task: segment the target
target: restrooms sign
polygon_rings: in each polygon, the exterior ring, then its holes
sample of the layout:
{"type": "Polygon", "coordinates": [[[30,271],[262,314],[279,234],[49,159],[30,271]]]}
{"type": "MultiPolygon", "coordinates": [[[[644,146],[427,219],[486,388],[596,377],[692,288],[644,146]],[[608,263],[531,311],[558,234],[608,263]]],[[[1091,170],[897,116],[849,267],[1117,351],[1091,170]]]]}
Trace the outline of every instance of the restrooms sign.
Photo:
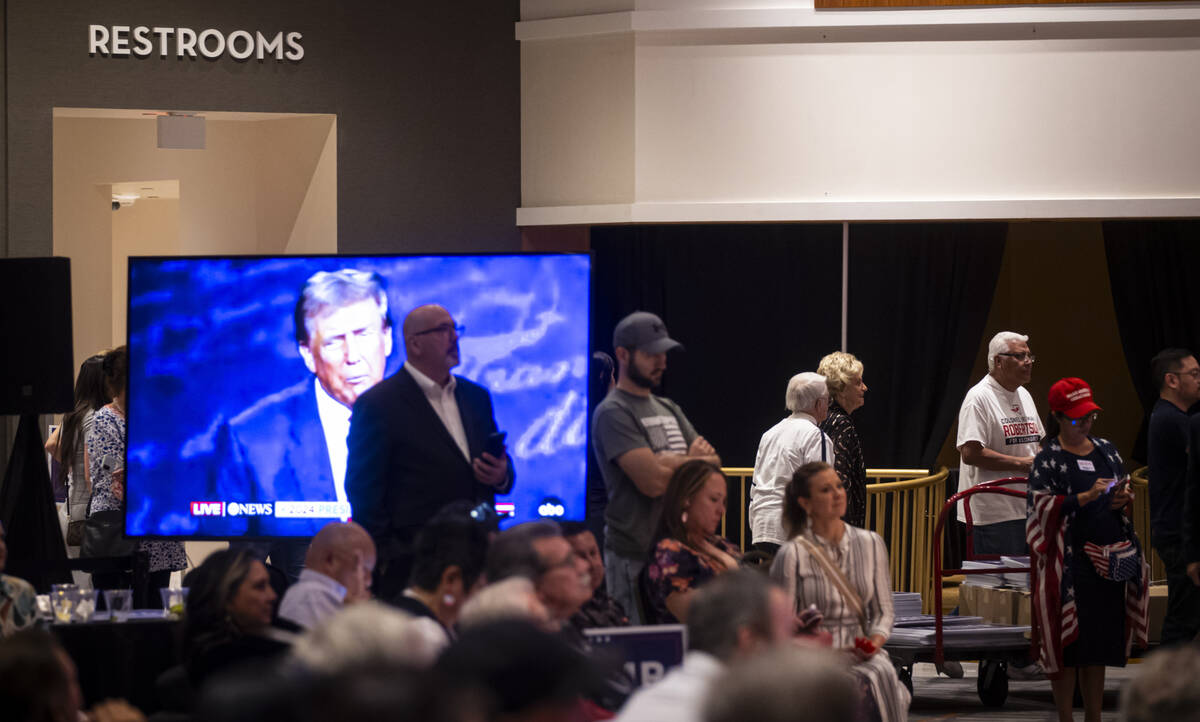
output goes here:
{"type": "Polygon", "coordinates": [[[301,33],[280,31],[273,34],[265,34],[259,31],[235,30],[227,33],[213,28],[198,31],[191,28],[177,27],[106,25],[88,25],[88,53],[92,56],[119,57],[130,56],[146,58],[156,55],[162,57],[217,59],[226,55],[240,62],[253,58],[261,62],[271,57],[277,61],[299,62],[304,56],[301,33]]]}

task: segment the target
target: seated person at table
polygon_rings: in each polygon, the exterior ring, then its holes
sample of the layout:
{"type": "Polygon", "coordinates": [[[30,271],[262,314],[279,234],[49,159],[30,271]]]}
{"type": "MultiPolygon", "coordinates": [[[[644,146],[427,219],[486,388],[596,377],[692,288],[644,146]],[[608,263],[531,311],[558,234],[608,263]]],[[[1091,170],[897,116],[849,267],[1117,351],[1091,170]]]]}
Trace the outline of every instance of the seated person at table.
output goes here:
{"type": "Polygon", "coordinates": [[[7,554],[6,540],[4,526],[0,523],[0,638],[7,637],[20,630],[32,626],[36,621],[37,614],[35,589],[27,582],[19,578],[2,574],[6,566],[7,554]]]}
{"type": "Polygon", "coordinates": [[[664,494],[662,514],[646,570],[650,623],[682,623],[687,621],[688,603],[696,588],[718,574],[738,567],[742,553],[731,543],[716,534],[725,511],[727,480],[720,468],[706,461],[688,461],[676,469],[664,494]]]}
{"type": "Polygon", "coordinates": [[[305,564],[297,583],[288,588],[279,606],[279,616],[306,629],[318,626],[337,613],[343,606],[369,599],[372,574],[376,559],[375,545],[369,534],[356,522],[334,522],[325,525],[313,539],[305,557],[305,564]]]}
{"type": "Polygon", "coordinates": [[[585,629],[624,626],[629,624],[628,616],[618,602],[608,594],[604,576],[605,572],[604,560],[594,535],[585,522],[566,522],[561,524],[564,536],[578,557],[582,558],[588,563],[591,585],[593,590],[592,595],[570,619],[570,623],[581,632],[585,629]]]}
{"type": "Polygon", "coordinates": [[[771,567],[771,577],[780,580],[794,603],[793,611],[802,612],[814,604],[823,615],[822,628],[832,636],[832,647],[848,651],[857,662],[852,669],[876,703],[882,722],[906,720],[911,695],[899,679],[887,653],[880,651],[892,630],[894,616],[887,550],[879,534],[844,523],[847,499],[843,482],[830,465],[823,462],[810,462],[797,469],[784,493],[783,524],[791,540],[781,547],[771,567]]]}
{"type": "Polygon", "coordinates": [[[464,604],[479,588],[486,559],[490,521],[477,521],[473,518],[470,501],[450,503],[435,515],[418,534],[414,544],[414,559],[408,586],[391,604],[413,615],[435,622],[445,641],[453,640],[460,612],[464,604]]]}
{"type": "Polygon", "coordinates": [[[559,525],[552,521],[541,520],[519,524],[501,532],[493,539],[488,550],[486,572],[489,583],[515,577],[523,577],[532,581],[538,598],[549,612],[553,629],[562,630],[568,621],[592,595],[588,565],[574,551],[563,537],[559,525]]]}
{"type": "Polygon", "coordinates": [[[0,718],[25,722],[78,722],[82,720],[94,720],[98,722],[145,722],[145,716],[123,700],[107,700],[96,705],[87,713],[82,712],[83,696],[80,688],[75,664],[67,653],[49,633],[39,629],[27,629],[0,641],[0,718]]]}
{"type": "Polygon", "coordinates": [[[447,644],[444,633],[427,619],[414,617],[380,601],[369,600],[342,611],[320,627],[298,638],[289,656],[311,673],[326,675],[349,669],[386,666],[420,668],[430,667],[447,644]]]}
{"type": "Polygon", "coordinates": [[[557,632],[561,629],[551,618],[550,614],[539,598],[532,582],[524,577],[511,577],[501,581],[488,584],[471,597],[461,610],[458,625],[460,631],[502,620],[518,620],[528,622],[545,631],[557,632]]]}
{"type": "Polygon", "coordinates": [[[756,571],[738,570],[717,577],[696,592],[690,605],[687,626],[688,651],[681,666],[672,670],[661,680],[640,690],[629,699],[618,718],[620,722],[657,722],[662,719],[677,722],[699,722],[704,712],[703,702],[705,690],[729,665],[742,663],[791,640],[795,625],[790,600],[781,588],[756,571]]]}
{"type": "Polygon", "coordinates": [[[748,719],[757,722],[842,722],[872,719],[861,712],[858,690],[842,659],[835,653],[827,650],[801,649],[782,646],[732,667],[710,685],[708,695],[702,702],[705,708],[705,722],[741,722],[748,719]]]}
{"type": "Polygon", "coordinates": [[[188,576],[189,591],[184,622],[184,663],[194,686],[198,688],[214,673],[243,662],[275,660],[288,650],[294,635],[272,625],[273,608],[277,596],[270,584],[266,566],[245,549],[228,549],[213,553],[188,576]]]}

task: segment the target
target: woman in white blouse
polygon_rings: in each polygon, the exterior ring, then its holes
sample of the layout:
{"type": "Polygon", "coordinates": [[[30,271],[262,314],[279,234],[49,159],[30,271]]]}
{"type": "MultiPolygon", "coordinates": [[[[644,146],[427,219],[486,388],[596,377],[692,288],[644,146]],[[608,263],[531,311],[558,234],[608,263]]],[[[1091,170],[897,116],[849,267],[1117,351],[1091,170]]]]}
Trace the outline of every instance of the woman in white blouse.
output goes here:
{"type": "Polygon", "coordinates": [[[854,670],[870,690],[883,722],[906,720],[911,695],[899,679],[887,653],[880,650],[892,630],[894,617],[887,551],[879,534],[846,524],[842,519],[846,509],[846,492],[842,481],[831,467],[823,462],[812,462],[799,467],[785,489],[783,521],[790,540],[781,547],[771,567],[771,576],[781,581],[794,600],[797,614],[814,605],[823,616],[822,628],[831,635],[833,648],[844,649],[853,656],[854,670]]]}

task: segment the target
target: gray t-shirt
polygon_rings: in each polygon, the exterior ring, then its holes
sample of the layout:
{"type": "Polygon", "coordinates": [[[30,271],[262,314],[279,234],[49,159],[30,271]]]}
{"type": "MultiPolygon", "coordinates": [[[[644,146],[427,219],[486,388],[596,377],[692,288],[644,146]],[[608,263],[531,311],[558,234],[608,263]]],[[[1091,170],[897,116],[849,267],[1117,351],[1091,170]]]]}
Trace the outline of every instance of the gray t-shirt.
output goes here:
{"type": "Polygon", "coordinates": [[[640,560],[645,558],[661,512],[661,498],[653,499],[642,493],[615,461],[633,449],[648,448],[654,453],[665,452],[684,454],[698,434],[678,406],[668,399],[656,396],[642,397],[614,388],[594,411],[592,429],[593,447],[602,472],[609,500],[605,515],[607,527],[606,547],[623,557],[640,560]]]}

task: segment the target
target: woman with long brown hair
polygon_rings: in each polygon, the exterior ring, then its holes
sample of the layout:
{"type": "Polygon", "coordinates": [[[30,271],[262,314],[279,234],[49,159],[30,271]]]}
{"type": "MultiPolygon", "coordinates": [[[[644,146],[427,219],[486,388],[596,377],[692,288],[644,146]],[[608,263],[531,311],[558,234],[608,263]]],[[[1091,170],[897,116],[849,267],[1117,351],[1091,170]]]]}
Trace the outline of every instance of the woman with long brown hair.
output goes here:
{"type": "Polygon", "coordinates": [[[823,615],[822,629],[831,635],[833,648],[846,650],[855,660],[853,670],[870,690],[883,722],[906,720],[911,695],[902,683],[882,646],[892,632],[894,616],[887,550],[880,535],[844,522],[847,498],[843,482],[831,466],[823,462],[810,462],[797,469],[784,491],[783,526],[791,539],[779,549],[771,568],[771,576],[779,580],[795,601],[795,612],[801,613],[813,606],[823,615]]]}
{"type": "Polygon", "coordinates": [[[685,622],[691,595],[694,589],[717,574],[738,567],[741,557],[740,551],[731,543],[717,534],[726,506],[727,480],[720,468],[706,461],[694,460],[679,466],[672,476],[663,497],[662,514],[646,570],[650,619],[662,623],[685,622]]]}
{"type": "MultiPolygon", "coordinates": [[[[69,523],[67,541],[69,547],[78,547],[91,491],[89,480],[85,440],[91,428],[93,413],[112,401],[106,387],[102,365],[104,354],[98,353],[88,358],[81,364],[74,391],[75,407],[64,416],[61,424],[46,442],[45,448],[59,463],[55,483],[60,484],[66,482],[68,489],[67,511],[69,523]]],[[[77,553],[77,549],[71,549],[71,553],[77,553]]]]}

